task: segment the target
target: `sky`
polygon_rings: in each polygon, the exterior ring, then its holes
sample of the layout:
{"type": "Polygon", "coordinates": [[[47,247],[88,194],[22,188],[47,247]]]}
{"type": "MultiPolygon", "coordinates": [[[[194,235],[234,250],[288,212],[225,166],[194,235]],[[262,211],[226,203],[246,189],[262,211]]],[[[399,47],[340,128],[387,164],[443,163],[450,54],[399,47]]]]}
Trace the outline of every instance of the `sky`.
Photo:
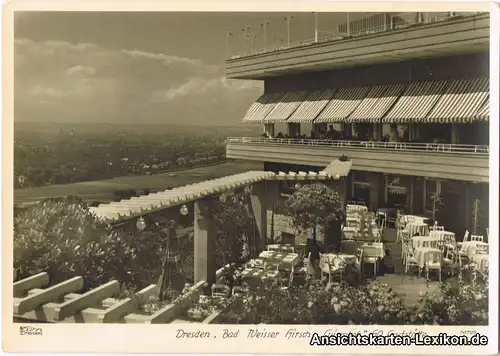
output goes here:
{"type": "MultiPolygon", "coordinates": [[[[246,49],[260,49],[288,41],[286,17],[291,15],[290,30],[290,42],[296,42],[314,38],[314,13],[289,14],[281,13],[234,13],[114,12],[16,12],[14,19],[14,111],[15,121],[46,122],[126,122],[236,125],[249,107],[263,92],[262,81],[229,80],[225,78],[225,53],[234,55],[245,51],[244,27],[248,27],[246,49]],[[265,37],[262,25],[267,22],[265,37]]],[[[345,22],[346,13],[321,13],[318,17],[319,36],[335,35],[338,24],[345,22]]],[[[350,14],[352,20],[366,15],[366,13],[350,14]]]]}

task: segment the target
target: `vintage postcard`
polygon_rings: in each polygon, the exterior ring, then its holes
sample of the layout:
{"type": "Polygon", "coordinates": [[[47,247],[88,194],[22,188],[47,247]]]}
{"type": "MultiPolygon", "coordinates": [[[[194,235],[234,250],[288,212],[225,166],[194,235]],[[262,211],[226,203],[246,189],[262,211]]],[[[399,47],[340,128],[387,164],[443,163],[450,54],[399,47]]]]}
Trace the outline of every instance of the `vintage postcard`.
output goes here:
{"type": "Polygon", "coordinates": [[[163,353],[400,354],[493,354],[498,348],[498,190],[499,6],[486,3],[385,3],[205,1],[13,2],[3,6],[3,349],[9,352],[163,353]]]}

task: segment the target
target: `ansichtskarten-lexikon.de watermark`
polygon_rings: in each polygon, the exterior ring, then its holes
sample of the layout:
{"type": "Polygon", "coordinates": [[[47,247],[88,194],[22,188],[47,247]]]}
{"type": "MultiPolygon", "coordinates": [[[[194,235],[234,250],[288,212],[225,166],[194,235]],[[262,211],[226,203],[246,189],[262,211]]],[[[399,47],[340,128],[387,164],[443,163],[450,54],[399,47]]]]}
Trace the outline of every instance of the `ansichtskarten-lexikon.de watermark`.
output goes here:
{"type": "Polygon", "coordinates": [[[477,333],[471,336],[463,335],[449,335],[445,333],[440,333],[437,335],[430,335],[418,333],[410,335],[402,335],[394,334],[382,335],[374,333],[365,334],[347,333],[339,333],[327,335],[321,335],[314,333],[310,340],[310,346],[488,346],[488,337],[477,333]]]}

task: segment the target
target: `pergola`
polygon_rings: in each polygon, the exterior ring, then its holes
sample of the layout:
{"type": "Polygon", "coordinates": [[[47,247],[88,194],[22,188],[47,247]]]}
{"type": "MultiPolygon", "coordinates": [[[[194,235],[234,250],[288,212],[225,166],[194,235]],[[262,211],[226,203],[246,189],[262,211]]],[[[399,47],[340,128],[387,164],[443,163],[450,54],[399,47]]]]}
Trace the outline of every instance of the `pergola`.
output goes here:
{"type": "Polygon", "coordinates": [[[118,223],[125,220],[138,219],[143,216],[188,203],[194,203],[194,226],[195,282],[204,281],[215,282],[215,271],[214,250],[215,232],[213,224],[205,213],[208,208],[206,198],[228,193],[252,185],[250,199],[261,243],[267,239],[267,210],[279,194],[279,181],[317,181],[338,180],[348,175],[352,165],[351,161],[343,161],[335,160],[320,172],[286,172],[251,171],[197,183],[117,202],[112,202],[108,204],[101,204],[97,207],[91,208],[91,212],[100,218],[113,223],[118,223]]]}

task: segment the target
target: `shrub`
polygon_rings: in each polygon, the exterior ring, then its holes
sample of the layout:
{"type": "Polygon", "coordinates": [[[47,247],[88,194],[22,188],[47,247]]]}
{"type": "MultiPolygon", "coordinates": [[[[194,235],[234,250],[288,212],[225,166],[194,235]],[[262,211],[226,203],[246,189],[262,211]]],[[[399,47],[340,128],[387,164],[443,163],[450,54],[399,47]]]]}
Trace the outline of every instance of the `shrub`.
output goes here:
{"type": "MultiPolygon", "coordinates": [[[[92,215],[83,201],[71,197],[67,199],[62,198],[50,199],[17,212],[14,221],[14,266],[17,270],[18,278],[25,278],[44,271],[49,274],[51,285],[64,281],[75,276],[83,276],[85,290],[98,286],[112,279],[118,280],[125,289],[138,290],[158,281],[162,271],[167,235],[166,230],[154,222],[154,217],[147,216],[148,223],[144,231],[129,232],[115,229],[92,215]]],[[[216,204],[212,213],[218,227],[216,246],[216,262],[219,267],[240,259],[244,242],[243,237],[251,225],[251,220],[244,205],[240,204],[241,200],[231,201],[224,204],[216,204]]],[[[185,279],[193,281],[194,275],[194,244],[193,227],[178,228],[179,253],[181,258],[182,273],[185,279]]]]}
{"type": "Polygon", "coordinates": [[[443,283],[441,289],[441,295],[437,297],[423,294],[421,298],[421,308],[418,315],[421,324],[456,325],[488,325],[488,307],[489,295],[488,280],[487,277],[483,281],[478,279],[477,283],[470,283],[464,279],[456,279],[443,283]]]}
{"type": "Polygon", "coordinates": [[[411,322],[409,311],[403,304],[402,300],[386,286],[376,283],[353,286],[342,282],[330,285],[325,288],[323,285],[315,283],[305,287],[293,287],[285,290],[274,284],[268,284],[259,289],[249,298],[240,296],[234,297],[226,304],[219,307],[223,310],[221,314],[221,322],[233,324],[256,324],[260,323],[273,324],[378,324],[382,325],[399,324],[406,324],[411,322]]]}
{"type": "Polygon", "coordinates": [[[85,205],[71,201],[53,200],[38,204],[16,216],[14,222],[14,266],[18,271],[19,278],[27,277],[44,271],[49,273],[52,285],[76,276],[83,276],[86,289],[96,287],[114,278],[125,284],[134,284],[138,289],[156,281],[161,270],[164,247],[163,239],[158,237],[158,231],[145,231],[139,234],[133,234],[120,231],[112,231],[111,227],[91,214],[85,205]]]}

